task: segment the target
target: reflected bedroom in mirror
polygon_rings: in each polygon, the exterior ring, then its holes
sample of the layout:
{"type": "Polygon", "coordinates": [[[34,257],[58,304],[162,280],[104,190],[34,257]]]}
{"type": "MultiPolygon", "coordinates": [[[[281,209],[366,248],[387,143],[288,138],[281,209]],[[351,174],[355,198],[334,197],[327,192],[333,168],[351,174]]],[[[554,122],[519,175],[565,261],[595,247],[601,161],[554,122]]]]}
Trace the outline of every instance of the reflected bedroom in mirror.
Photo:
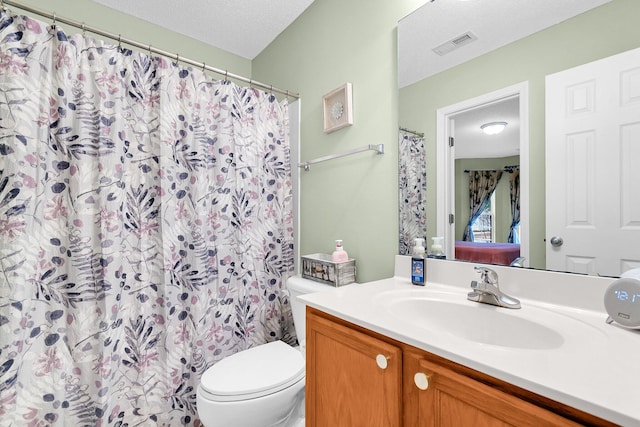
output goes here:
{"type": "Polygon", "coordinates": [[[634,17],[640,16],[640,3],[636,0],[473,0],[431,0],[398,22],[398,30],[400,254],[409,254],[415,238],[424,238],[428,254],[434,237],[442,237],[446,259],[617,277],[640,267],[640,143],[640,29],[634,17]]]}

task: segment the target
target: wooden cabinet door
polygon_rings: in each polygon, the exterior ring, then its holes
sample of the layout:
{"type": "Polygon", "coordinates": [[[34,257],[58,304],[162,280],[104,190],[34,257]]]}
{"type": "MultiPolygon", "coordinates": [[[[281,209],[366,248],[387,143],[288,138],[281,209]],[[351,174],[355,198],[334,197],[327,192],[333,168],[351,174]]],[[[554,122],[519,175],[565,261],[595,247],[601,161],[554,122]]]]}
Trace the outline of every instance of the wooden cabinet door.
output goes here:
{"type": "Polygon", "coordinates": [[[402,350],[398,347],[317,315],[312,308],[307,310],[307,335],[306,358],[307,362],[306,389],[306,427],[402,427],[402,350]]]}
{"type": "Polygon", "coordinates": [[[478,427],[529,426],[533,427],[550,426],[575,426],[580,425],[498,389],[457,373],[438,364],[425,360],[420,353],[405,352],[404,364],[405,368],[404,387],[405,423],[407,427],[417,426],[424,427],[450,427],[471,426],[478,427]],[[425,377],[417,378],[419,384],[422,379],[421,386],[427,389],[420,389],[416,384],[415,374],[427,376],[429,383],[424,383],[425,377]]]}

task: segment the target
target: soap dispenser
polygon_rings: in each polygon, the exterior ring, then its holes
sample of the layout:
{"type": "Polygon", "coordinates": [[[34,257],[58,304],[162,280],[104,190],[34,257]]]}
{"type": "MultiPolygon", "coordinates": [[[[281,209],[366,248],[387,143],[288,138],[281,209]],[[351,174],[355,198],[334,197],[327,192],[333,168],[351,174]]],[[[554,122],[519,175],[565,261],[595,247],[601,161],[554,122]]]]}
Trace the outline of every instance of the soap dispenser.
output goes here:
{"type": "Polygon", "coordinates": [[[332,252],[331,260],[332,262],[337,263],[345,262],[349,260],[347,252],[344,249],[342,244],[342,240],[336,240],[336,247],[333,253],[332,252]]]}
{"type": "Polygon", "coordinates": [[[415,245],[413,248],[411,263],[411,276],[412,284],[420,286],[425,286],[425,271],[426,273],[425,264],[425,257],[424,238],[415,238],[415,245]]]}
{"type": "Polygon", "coordinates": [[[432,237],[431,253],[427,257],[441,259],[446,259],[446,255],[444,254],[443,247],[443,237],[432,237]]]}

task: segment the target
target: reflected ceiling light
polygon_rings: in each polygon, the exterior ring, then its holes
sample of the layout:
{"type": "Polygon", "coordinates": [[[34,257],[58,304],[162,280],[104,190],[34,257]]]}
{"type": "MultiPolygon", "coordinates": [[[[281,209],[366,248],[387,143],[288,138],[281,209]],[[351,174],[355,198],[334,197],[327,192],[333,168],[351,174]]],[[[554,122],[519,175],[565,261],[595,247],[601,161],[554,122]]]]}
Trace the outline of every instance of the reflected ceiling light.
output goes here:
{"type": "Polygon", "coordinates": [[[488,135],[495,135],[501,133],[506,127],[508,123],[506,122],[491,122],[482,125],[481,128],[484,133],[488,135]]]}

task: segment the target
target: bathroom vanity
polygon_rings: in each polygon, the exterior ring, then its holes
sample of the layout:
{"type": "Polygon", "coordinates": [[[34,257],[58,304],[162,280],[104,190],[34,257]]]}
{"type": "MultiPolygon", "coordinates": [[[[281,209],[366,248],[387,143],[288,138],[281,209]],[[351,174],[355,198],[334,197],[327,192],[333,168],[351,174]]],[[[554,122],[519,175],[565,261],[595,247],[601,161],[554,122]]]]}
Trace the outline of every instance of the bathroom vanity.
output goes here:
{"type": "Polygon", "coordinates": [[[606,425],[605,421],[550,400],[427,352],[354,325],[320,311],[310,308],[308,312],[306,410],[307,426],[457,426],[494,425],[499,422],[520,426],[567,425],[606,425]],[[381,356],[384,362],[376,363],[381,356]],[[335,411],[326,408],[340,408],[335,411]]]}
{"type": "Polygon", "coordinates": [[[409,278],[400,276],[371,283],[347,286],[330,294],[314,294],[301,297],[307,304],[307,357],[306,414],[308,426],[385,426],[504,425],[640,425],[640,369],[633,355],[640,354],[640,333],[605,323],[602,293],[612,279],[596,278],[511,268],[497,269],[501,277],[501,288],[522,300],[522,309],[512,310],[466,301],[469,283],[476,278],[473,266],[429,259],[427,287],[412,286],[409,278]]]}

